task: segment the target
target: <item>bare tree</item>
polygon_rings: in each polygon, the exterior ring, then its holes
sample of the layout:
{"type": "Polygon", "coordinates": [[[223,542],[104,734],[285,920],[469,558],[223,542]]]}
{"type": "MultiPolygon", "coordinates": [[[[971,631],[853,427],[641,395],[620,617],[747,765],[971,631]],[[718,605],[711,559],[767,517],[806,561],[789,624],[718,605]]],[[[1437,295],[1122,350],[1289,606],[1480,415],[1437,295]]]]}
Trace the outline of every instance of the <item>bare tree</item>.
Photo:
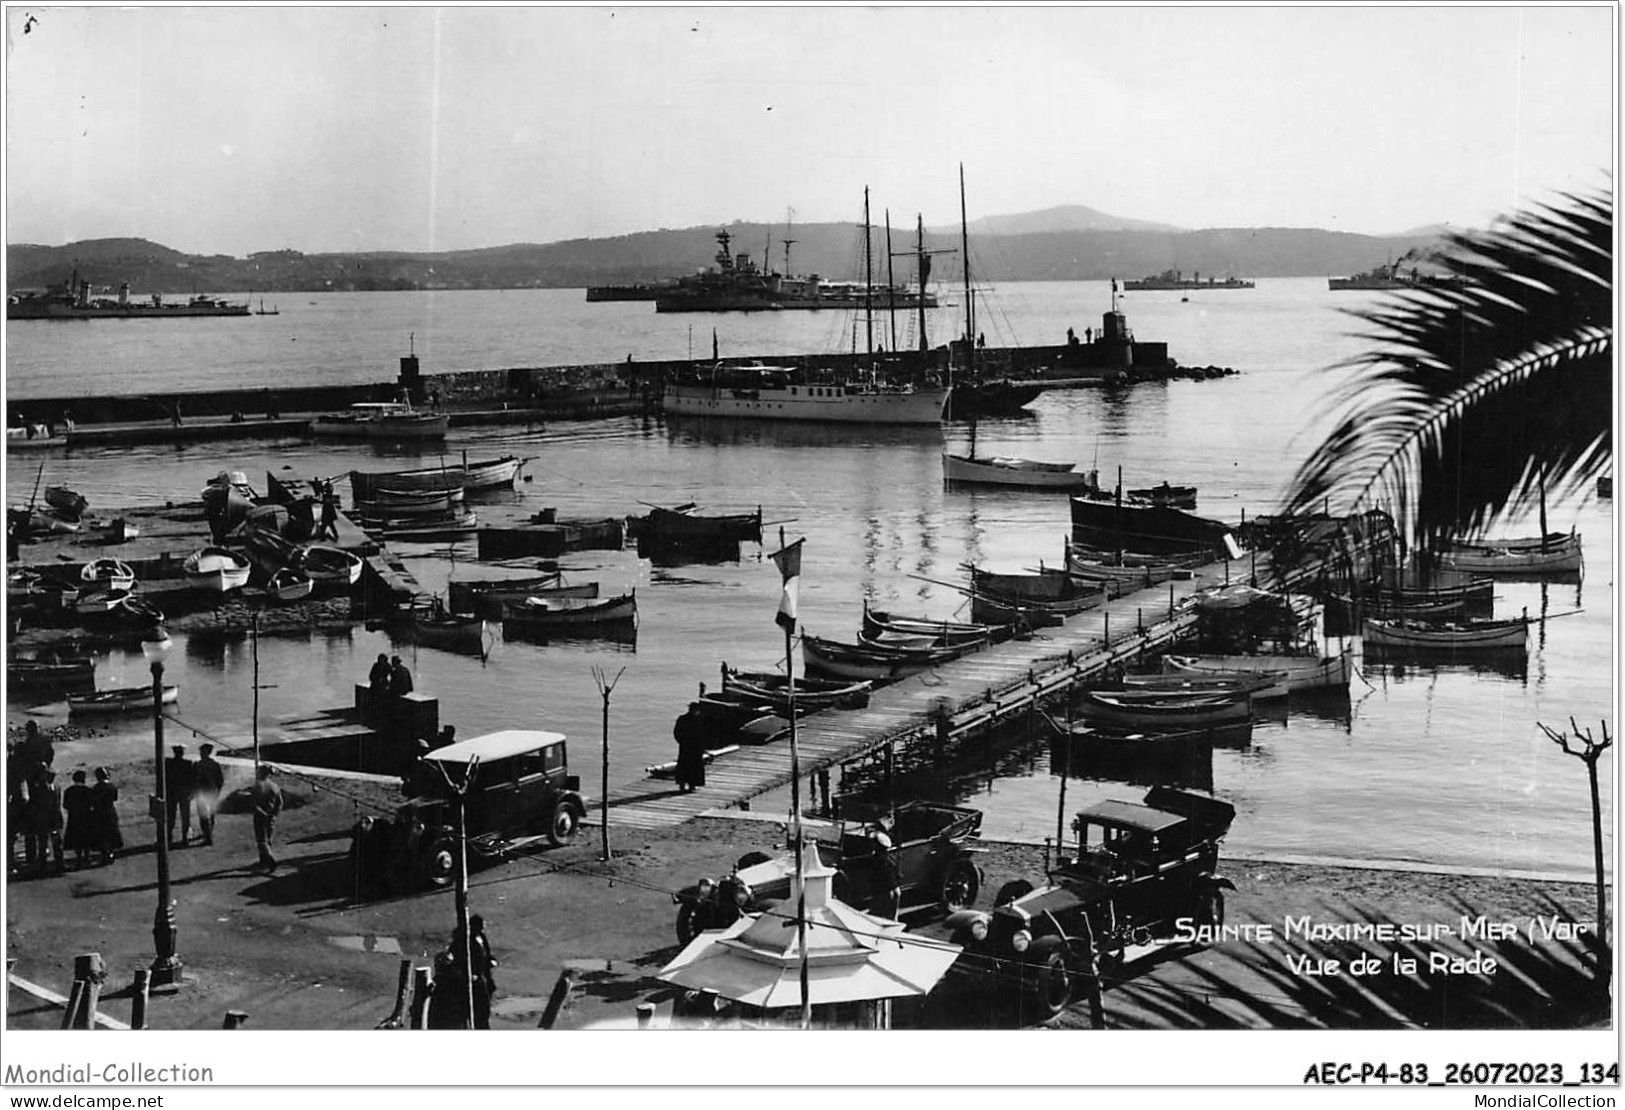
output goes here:
{"type": "Polygon", "coordinates": [[[1571,716],[1571,724],[1575,746],[1571,746],[1569,735],[1565,732],[1559,732],[1541,722],[1536,722],[1544,733],[1566,753],[1581,759],[1586,766],[1590,787],[1596,880],[1597,918],[1598,937],[1603,941],[1603,958],[1599,960],[1598,974],[1600,979],[1608,977],[1611,960],[1606,956],[1612,949],[1607,924],[1607,909],[1600,801],[1597,766],[1600,755],[1612,745],[1606,720],[1601,723],[1602,741],[1596,742],[1589,730],[1582,731],[1571,716]]]}

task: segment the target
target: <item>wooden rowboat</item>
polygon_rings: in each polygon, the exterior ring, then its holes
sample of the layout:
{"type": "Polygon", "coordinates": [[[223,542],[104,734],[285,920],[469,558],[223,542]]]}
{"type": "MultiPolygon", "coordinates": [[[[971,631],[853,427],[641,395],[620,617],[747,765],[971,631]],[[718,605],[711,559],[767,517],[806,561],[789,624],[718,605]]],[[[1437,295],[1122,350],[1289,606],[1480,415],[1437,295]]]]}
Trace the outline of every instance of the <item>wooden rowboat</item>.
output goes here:
{"type": "Polygon", "coordinates": [[[603,598],[531,597],[520,603],[504,606],[502,620],[506,631],[510,625],[522,632],[544,631],[554,629],[605,624],[623,624],[635,622],[637,613],[635,591],[624,595],[603,598]]]}
{"type": "Polygon", "coordinates": [[[316,544],[310,544],[295,548],[293,567],[307,575],[318,590],[346,591],[359,580],[363,562],[358,556],[339,548],[316,544]]]}
{"type": "Polygon", "coordinates": [[[448,607],[456,613],[475,613],[488,619],[501,620],[504,606],[522,603],[528,597],[552,597],[595,598],[599,596],[598,582],[564,585],[560,574],[556,572],[548,575],[509,579],[453,580],[448,583],[448,607]]]}
{"type": "Polygon", "coordinates": [[[1437,623],[1367,618],[1362,626],[1365,643],[1380,647],[1443,648],[1454,650],[1498,650],[1526,647],[1529,621],[1525,616],[1506,620],[1469,620],[1458,622],[1437,623]]]}
{"type": "Polygon", "coordinates": [[[90,586],[120,590],[128,590],[134,587],[136,577],[131,566],[115,558],[98,558],[86,564],[81,570],[81,582],[90,586]]]}
{"type": "Polygon", "coordinates": [[[279,603],[290,603],[304,599],[313,593],[315,584],[312,578],[306,573],[290,568],[281,568],[271,575],[266,586],[266,593],[279,603]]]}
{"type": "Polygon", "coordinates": [[[872,644],[853,644],[825,639],[803,634],[802,639],[803,662],[808,673],[821,677],[850,680],[867,680],[877,683],[885,683],[922,672],[966,653],[963,648],[890,648],[872,644]]]}
{"type": "Polygon", "coordinates": [[[377,490],[383,488],[399,492],[438,492],[461,487],[469,496],[490,490],[512,487],[519,471],[526,460],[515,456],[504,456],[496,459],[470,463],[465,455],[460,463],[402,471],[384,472],[350,471],[352,495],[355,499],[375,500],[377,490]]]}
{"type": "MultiPolygon", "coordinates": [[[[70,694],[67,698],[70,714],[81,715],[150,711],[153,705],[153,695],[150,687],[130,687],[110,689],[86,694],[70,694]]],[[[178,685],[165,685],[162,689],[161,700],[163,704],[172,704],[178,700],[178,685]]]]}
{"type": "Polygon", "coordinates": [[[1447,568],[1483,574],[1519,575],[1568,574],[1583,570],[1583,552],[1580,533],[1549,533],[1543,536],[1488,540],[1474,543],[1457,543],[1442,555],[1442,562],[1447,568]]]}
{"type": "Polygon", "coordinates": [[[1153,691],[1126,691],[1086,690],[1077,695],[1076,710],[1085,720],[1163,729],[1216,727],[1247,722],[1251,716],[1250,696],[1223,694],[1163,694],[1153,691]]]}
{"type": "Polygon", "coordinates": [[[1285,688],[1290,692],[1327,688],[1346,688],[1352,673],[1352,661],[1347,651],[1334,656],[1299,655],[1165,655],[1162,666],[1165,674],[1190,676],[1271,673],[1285,673],[1285,688]]]}
{"type": "Polygon", "coordinates": [[[215,546],[206,546],[191,554],[183,563],[183,573],[193,587],[209,592],[223,594],[246,585],[252,568],[249,559],[244,555],[226,548],[215,546]]]}
{"type": "MultiPolygon", "coordinates": [[[[795,681],[794,698],[797,710],[803,712],[827,707],[858,708],[867,704],[874,684],[866,680],[823,680],[804,676],[795,681]]],[[[724,664],[722,671],[722,691],[743,701],[787,712],[790,698],[789,683],[784,675],[771,672],[747,672],[731,670],[724,664]]]]}

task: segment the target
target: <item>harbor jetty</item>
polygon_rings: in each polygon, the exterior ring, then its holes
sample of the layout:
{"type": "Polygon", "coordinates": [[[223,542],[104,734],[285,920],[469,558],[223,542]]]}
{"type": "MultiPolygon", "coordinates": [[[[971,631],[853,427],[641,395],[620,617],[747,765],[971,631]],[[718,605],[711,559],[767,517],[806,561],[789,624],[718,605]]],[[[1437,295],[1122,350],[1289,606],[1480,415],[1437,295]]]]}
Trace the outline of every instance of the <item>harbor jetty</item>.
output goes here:
{"type": "MultiPolygon", "coordinates": [[[[797,722],[799,776],[822,782],[829,797],[828,774],[883,749],[895,750],[922,742],[947,746],[1029,713],[1113,668],[1129,668],[1144,656],[1165,650],[1196,628],[1198,593],[1238,582],[1289,590],[1312,582],[1332,568],[1331,555],[1302,558],[1276,572],[1269,551],[1247,551],[1240,558],[1215,561],[1193,568],[1187,577],[1119,595],[1029,637],[991,645],[874,691],[861,709],[824,709],[797,722]]],[[[718,754],[706,767],[706,786],[680,793],[667,778],[648,775],[608,791],[610,825],[649,830],[680,824],[712,809],[749,808],[752,799],[788,785],[793,779],[790,744],[783,738],[718,754]]],[[[1391,531],[1363,518],[1344,521],[1337,559],[1363,558],[1391,543],[1391,531]]]]}

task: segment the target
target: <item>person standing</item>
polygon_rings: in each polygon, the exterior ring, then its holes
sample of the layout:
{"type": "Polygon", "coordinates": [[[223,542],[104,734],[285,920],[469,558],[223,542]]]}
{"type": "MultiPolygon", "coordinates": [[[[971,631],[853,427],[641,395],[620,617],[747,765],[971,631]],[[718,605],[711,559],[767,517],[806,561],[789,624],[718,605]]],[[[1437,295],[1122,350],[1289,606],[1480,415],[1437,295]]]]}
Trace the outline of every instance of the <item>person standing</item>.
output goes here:
{"type": "Polygon", "coordinates": [[[390,668],[390,692],[396,699],[412,692],[414,687],[411,674],[402,661],[398,654],[391,657],[390,668]]]}
{"type": "Polygon", "coordinates": [[[254,831],[259,857],[259,865],[272,874],[277,870],[278,862],[271,849],[276,821],[283,807],[283,796],[279,786],[273,779],[273,768],[268,764],[261,764],[256,781],[252,789],[254,831]]]}
{"type": "Polygon", "coordinates": [[[391,668],[388,656],[384,653],[379,653],[375,662],[370,669],[368,678],[370,690],[376,705],[389,691],[391,680],[391,668]]]}
{"type": "Polygon", "coordinates": [[[469,945],[470,959],[474,976],[474,1029],[490,1029],[489,1020],[492,999],[495,993],[494,968],[496,964],[485,929],[483,915],[475,914],[470,917],[469,945]]]}
{"type": "Polygon", "coordinates": [[[164,772],[166,803],[166,832],[172,847],[187,847],[191,832],[192,800],[196,790],[196,773],[194,764],[185,757],[185,745],[172,745],[172,756],[165,761],[164,772]],[[179,844],[175,843],[175,831],[178,822],[181,833],[179,844]]]}
{"type": "Polygon", "coordinates": [[[674,779],[681,792],[691,792],[696,788],[705,785],[706,728],[692,708],[677,718],[673,730],[678,750],[674,779]]]}
{"type": "Polygon", "coordinates": [[[64,842],[65,850],[73,852],[77,869],[88,865],[91,851],[96,846],[92,823],[93,792],[87,783],[87,774],[83,769],[78,769],[72,772],[72,784],[63,793],[63,807],[66,819],[64,842]]]}
{"type": "Polygon", "coordinates": [[[100,864],[110,864],[124,845],[116,805],[119,790],[111,781],[109,771],[104,767],[97,767],[94,772],[96,781],[92,788],[91,827],[96,850],[100,853],[100,864]]]}
{"type": "Polygon", "coordinates": [[[212,757],[213,744],[204,743],[200,748],[200,755],[195,766],[197,820],[201,839],[204,846],[212,846],[216,811],[224,785],[223,767],[212,757]]]}
{"type": "Polygon", "coordinates": [[[29,786],[28,811],[29,815],[27,852],[36,874],[44,875],[52,865],[57,874],[64,873],[63,824],[62,792],[55,780],[55,772],[47,766],[38,770],[34,779],[29,786]]]}
{"type": "Polygon", "coordinates": [[[335,540],[339,538],[337,526],[337,500],[331,482],[323,482],[321,486],[321,504],[320,525],[317,532],[317,538],[335,540]]]}

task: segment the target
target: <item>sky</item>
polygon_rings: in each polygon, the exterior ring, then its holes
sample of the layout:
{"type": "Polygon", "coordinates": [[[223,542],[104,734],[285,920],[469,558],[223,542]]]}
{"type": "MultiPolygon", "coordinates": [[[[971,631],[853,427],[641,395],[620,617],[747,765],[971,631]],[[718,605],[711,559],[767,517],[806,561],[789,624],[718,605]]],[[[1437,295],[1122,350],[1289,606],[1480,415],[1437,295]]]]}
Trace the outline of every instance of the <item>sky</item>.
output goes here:
{"type": "Polygon", "coordinates": [[[255,251],[453,250],[731,223],[861,221],[866,186],[875,212],[940,228],[958,225],[961,163],[971,219],[1073,204],[1187,228],[1277,226],[1388,234],[1430,225],[1474,226],[1563,190],[1613,188],[1617,12],[1613,4],[1501,6],[637,6],[53,6],[6,3],[5,239],[52,245],[99,237],[141,237],[190,253],[244,256],[255,251]]]}

